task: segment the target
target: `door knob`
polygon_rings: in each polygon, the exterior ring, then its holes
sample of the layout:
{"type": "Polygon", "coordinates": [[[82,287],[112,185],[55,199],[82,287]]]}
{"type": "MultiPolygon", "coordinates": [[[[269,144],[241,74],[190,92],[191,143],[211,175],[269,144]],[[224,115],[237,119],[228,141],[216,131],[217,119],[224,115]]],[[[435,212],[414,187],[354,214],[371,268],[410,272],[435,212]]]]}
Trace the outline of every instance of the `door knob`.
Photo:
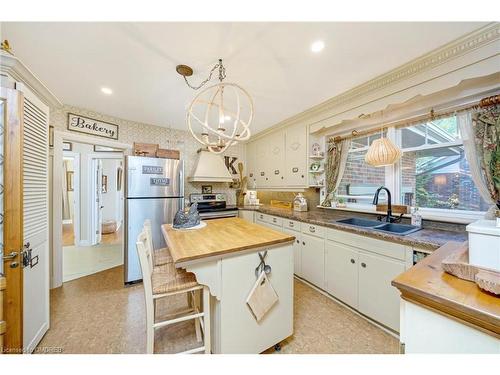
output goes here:
{"type": "Polygon", "coordinates": [[[14,251],[13,251],[7,255],[5,255],[2,257],[4,261],[15,259],[17,257],[18,253],[14,251]]]}

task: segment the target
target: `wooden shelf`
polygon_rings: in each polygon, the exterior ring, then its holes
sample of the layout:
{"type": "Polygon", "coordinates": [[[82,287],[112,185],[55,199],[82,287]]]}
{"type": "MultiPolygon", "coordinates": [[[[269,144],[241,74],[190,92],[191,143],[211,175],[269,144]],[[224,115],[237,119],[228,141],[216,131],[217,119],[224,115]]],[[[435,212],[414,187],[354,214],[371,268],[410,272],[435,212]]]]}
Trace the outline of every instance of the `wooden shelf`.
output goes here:
{"type": "Polygon", "coordinates": [[[309,184],[309,187],[322,188],[326,186],[324,185],[315,185],[311,184],[310,186],[309,184]]]}
{"type": "Polygon", "coordinates": [[[310,155],[309,158],[312,159],[324,159],[325,157],[326,156],[314,155],[310,155]]]}
{"type": "Polygon", "coordinates": [[[309,169],[309,173],[317,174],[324,173],[324,169],[321,169],[316,171],[310,170],[309,169]]]}

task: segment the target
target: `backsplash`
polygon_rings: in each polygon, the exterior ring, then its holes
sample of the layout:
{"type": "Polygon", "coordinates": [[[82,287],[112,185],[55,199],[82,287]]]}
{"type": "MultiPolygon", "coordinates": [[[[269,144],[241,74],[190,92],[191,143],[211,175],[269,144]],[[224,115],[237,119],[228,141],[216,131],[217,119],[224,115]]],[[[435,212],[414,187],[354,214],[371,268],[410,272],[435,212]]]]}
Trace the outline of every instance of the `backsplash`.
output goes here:
{"type": "MultiPolygon", "coordinates": [[[[83,116],[116,124],[119,126],[119,142],[126,143],[131,145],[135,142],[144,143],[158,143],[161,148],[172,149],[176,149],[180,151],[181,158],[185,164],[185,196],[188,197],[192,193],[201,193],[201,185],[212,185],[212,191],[227,194],[228,204],[236,204],[236,190],[229,188],[228,183],[191,183],[187,181],[187,177],[191,174],[192,169],[197,156],[197,151],[201,146],[192,136],[190,132],[186,131],[126,120],[107,115],[90,110],[68,105],[65,105],[61,108],[50,110],[50,125],[58,130],[67,131],[68,112],[78,114],[83,116]]],[[[244,145],[239,144],[228,149],[223,155],[238,157],[237,162],[241,161],[245,163],[245,152],[244,145]]],[[[99,142],[99,137],[95,137],[97,145],[99,142]]]]}
{"type": "Polygon", "coordinates": [[[281,191],[267,191],[257,190],[257,196],[261,204],[270,204],[270,200],[276,200],[287,201],[292,202],[298,192],[301,192],[307,200],[309,209],[310,209],[319,205],[320,198],[319,193],[315,188],[309,188],[302,192],[300,188],[297,192],[281,191]]]}

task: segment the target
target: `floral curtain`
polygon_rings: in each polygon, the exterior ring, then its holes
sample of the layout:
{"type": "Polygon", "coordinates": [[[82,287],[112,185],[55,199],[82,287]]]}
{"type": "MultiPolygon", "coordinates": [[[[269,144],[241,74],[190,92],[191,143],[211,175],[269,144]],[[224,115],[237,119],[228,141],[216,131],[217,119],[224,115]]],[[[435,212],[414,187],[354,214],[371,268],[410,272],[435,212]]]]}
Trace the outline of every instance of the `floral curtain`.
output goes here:
{"type": "Polygon", "coordinates": [[[329,141],[328,146],[327,159],[325,167],[326,181],[326,197],[321,205],[324,207],[330,207],[333,193],[335,193],[339,186],[345,170],[348,153],[351,143],[351,139],[346,139],[336,142],[331,138],[329,141]]]}
{"type": "Polygon", "coordinates": [[[487,218],[492,219],[496,208],[495,203],[500,209],[500,106],[496,105],[470,113],[459,115],[459,121],[460,129],[464,143],[466,156],[470,167],[472,178],[479,192],[484,200],[492,205],[486,216],[487,218]]]}

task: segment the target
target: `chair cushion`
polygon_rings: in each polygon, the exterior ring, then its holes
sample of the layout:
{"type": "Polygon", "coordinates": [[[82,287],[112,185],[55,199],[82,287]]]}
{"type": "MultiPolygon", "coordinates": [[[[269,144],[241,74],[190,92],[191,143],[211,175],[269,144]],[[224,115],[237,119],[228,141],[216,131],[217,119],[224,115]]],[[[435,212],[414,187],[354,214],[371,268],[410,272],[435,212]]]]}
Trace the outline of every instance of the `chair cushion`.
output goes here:
{"type": "Polygon", "coordinates": [[[159,266],[171,263],[173,263],[173,259],[169,252],[168,248],[160,248],[162,249],[158,249],[153,252],[154,264],[155,266],[159,266]]]}
{"type": "Polygon", "coordinates": [[[152,287],[154,295],[174,292],[194,287],[198,285],[195,275],[193,273],[182,270],[176,269],[173,263],[155,267],[152,276],[152,287]]]}

